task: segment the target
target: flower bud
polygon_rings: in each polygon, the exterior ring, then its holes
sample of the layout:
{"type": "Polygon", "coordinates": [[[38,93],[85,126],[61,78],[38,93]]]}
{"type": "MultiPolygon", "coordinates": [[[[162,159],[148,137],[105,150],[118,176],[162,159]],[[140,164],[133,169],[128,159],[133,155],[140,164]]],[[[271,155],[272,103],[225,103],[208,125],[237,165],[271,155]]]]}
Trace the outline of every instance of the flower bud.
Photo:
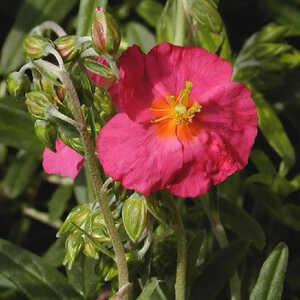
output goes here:
{"type": "Polygon", "coordinates": [[[26,103],[28,110],[33,117],[37,119],[42,119],[47,120],[47,116],[45,114],[46,110],[49,106],[54,105],[55,107],[55,101],[51,95],[47,93],[40,91],[33,91],[28,93],[27,92],[26,97],[27,99],[25,103],[26,103]]]}
{"type": "Polygon", "coordinates": [[[106,282],[111,280],[115,277],[116,277],[118,273],[116,265],[112,259],[104,255],[101,255],[99,262],[98,269],[99,275],[102,277],[100,278],[106,282]]]}
{"type": "Polygon", "coordinates": [[[68,237],[65,244],[66,250],[66,255],[63,262],[63,265],[67,265],[68,269],[71,269],[73,264],[83,245],[83,240],[81,231],[77,230],[76,230],[68,236],[68,237]]]}
{"type": "Polygon", "coordinates": [[[65,233],[70,231],[76,228],[74,224],[79,227],[84,223],[85,223],[87,219],[91,212],[89,208],[85,205],[79,205],[72,209],[68,216],[60,228],[57,234],[57,238],[61,236],[65,233]]]}
{"type": "Polygon", "coordinates": [[[17,72],[14,72],[10,73],[7,79],[7,83],[8,91],[11,95],[16,97],[21,96],[23,96],[30,88],[30,81],[27,75],[23,73],[17,72]]]}
{"type": "Polygon", "coordinates": [[[58,133],[59,137],[63,142],[63,143],[71,148],[80,154],[84,154],[84,151],[82,143],[81,138],[77,130],[72,127],[69,126],[64,124],[59,124],[58,129],[58,133]]]}
{"type": "Polygon", "coordinates": [[[125,229],[128,235],[133,242],[137,242],[142,235],[146,227],[147,223],[147,210],[145,197],[136,193],[135,193],[125,200],[122,210],[122,218],[125,229]]]}
{"type": "Polygon", "coordinates": [[[29,57],[33,59],[37,59],[43,57],[41,56],[45,55],[45,50],[48,45],[49,45],[49,41],[45,38],[39,35],[30,35],[26,37],[23,43],[23,47],[25,54],[29,57]]]}
{"type": "Polygon", "coordinates": [[[109,95],[104,88],[96,87],[94,95],[94,102],[93,102],[95,107],[100,113],[100,117],[103,122],[107,121],[114,115],[115,111],[114,105],[109,95]]]}
{"type": "Polygon", "coordinates": [[[57,137],[57,133],[56,128],[53,124],[48,121],[38,119],[37,121],[36,119],[34,126],[35,132],[40,141],[48,148],[54,151],[55,151],[55,142],[57,137]]]}
{"type": "Polygon", "coordinates": [[[78,37],[76,36],[66,35],[68,36],[64,36],[60,37],[54,41],[55,46],[58,51],[63,59],[65,61],[69,61],[73,59],[78,53],[79,49],[78,45],[78,37]]]}
{"type": "Polygon", "coordinates": [[[90,239],[86,239],[84,245],[83,253],[87,256],[93,258],[97,260],[99,257],[98,253],[95,247],[93,242],[90,239]]]}
{"type": "Polygon", "coordinates": [[[100,55],[107,54],[114,56],[118,51],[121,39],[121,36],[119,28],[115,20],[110,14],[100,7],[97,7],[92,25],[92,39],[94,48],[100,55]]]}

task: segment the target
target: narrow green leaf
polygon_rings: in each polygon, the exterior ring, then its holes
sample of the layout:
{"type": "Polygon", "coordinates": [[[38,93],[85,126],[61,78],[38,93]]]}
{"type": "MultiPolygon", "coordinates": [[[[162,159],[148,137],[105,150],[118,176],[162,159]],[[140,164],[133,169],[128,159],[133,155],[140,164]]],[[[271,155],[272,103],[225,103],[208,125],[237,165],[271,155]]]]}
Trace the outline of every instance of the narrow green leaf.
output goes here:
{"type": "Polygon", "coordinates": [[[282,159],[282,162],[280,168],[280,175],[285,176],[289,170],[295,163],[295,152],[293,147],[280,120],[274,111],[269,103],[265,100],[263,95],[251,88],[253,97],[258,108],[259,126],[263,134],[270,145],[277,153],[282,159]]]}
{"type": "Polygon", "coordinates": [[[26,0],[22,5],[17,15],[16,20],[11,29],[4,43],[1,54],[0,63],[0,74],[7,74],[17,68],[24,60],[23,50],[21,46],[26,34],[28,34],[33,27],[47,20],[52,20],[59,23],[74,7],[79,0],[70,0],[66,1],[56,0],[26,0]]]}
{"type": "Polygon", "coordinates": [[[61,237],[56,240],[46,252],[43,256],[43,260],[50,265],[55,267],[62,266],[62,265],[66,250],[65,249],[65,245],[66,237],[61,237]]]}
{"type": "Polygon", "coordinates": [[[269,175],[270,177],[274,177],[276,174],[277,173],[275,168],[272,162],[266,154],[261,150],[253,149],[255,150],[252,150],[250,158],[251,160],[255,165],[258,171],[261,173],[269,175]]]}
{"type": "Polygon", "coordinates": [[[214,256],[208,262],[201,275],[196,279],[191,292],[191,299],[196,299],[200,294],[203,299],[208,300],[213,300],[223,288],[235,271],[238,266],[241,262],[245,256],[248,250],[249,243],[244,241],[239,241],[231,243],[228,247],[221,250],[214,256]]]}
{"type": "Polygon", "coordinates": [[[60,185],[56,190],[52,196],[48,204],[49,208],[50,219],[55,220],[59,219],[61,217],[65,210],[67,205],[68,200],[70,199],[72,195],[73,185],[60,185]]]}
{"type": "Polygon", "coordinates": [[[163,5],[157,1],[155,0],[142,0],[138,5],[136,9],[137,13],[150,25],[154,27],[156,26],[163,9],[163,5]]]}
{"type": "Polygon", "coordinates": [[[257,248],[261,250],[265,247],[266,238],[263,230],[259,223],[250,215],[246,211],[227,200],[223,199],[220,203],[220,207],[221,217],[224,224],[230,228],[234,232],[238,234],[241,239],[245,240],[252,241],[257,248]]]}
{"type": "Polygon", "coordinates": [[[98,0],[81,0],[80,2],[80,6],[79,10],[77,28],[76,34],[79,36],[85,36],[89,34],[93,20],[93,18],[97,4],[98,4],[98,0]]]}
{"type": "Polygon", "coordinates": [[[99,280],[99,274],[96,273],[96,267],[98,262],[94,259],[87,257],[83,255],[79,255],[76,259],[72,267],[72,269],[67,271],[68,279],[70,283],[80,294],[84,296],[85,299],[95,299],[100,294],[101,280],[99,280]]]}
{"type": "Polygon", "coordinates": [[[125,38],[128,44],[128,46],[135,44],[139,45],[144,52],[147,53],[155,44],[156,43],[154,35],[143,25],[136,22],[129,22],[125,30],[125,38]]]}
{"type": "Polygon", "coordinates": [[[27,112],[25,104],[22,100],[18,100],[12,97],[6,97],[4,98],[0,98],[0,143],[10,146],[18,148],[22,148],[38,154],[42,152],[42,146],[41,144],[35,135],[33,123],[27,112]]]}
{"type": "Polygon", "coordinates": [[[284,280],[287,267],[288,259],[288,247],[283,243],[279,243],[276,247],[271,253],[267,259],[264,263],[262,267],[257,281],[255,286],[251,293],[249,300],[280,300],[282,293],[284,280]]]}
{"type": "Polygon", "coordinates": [[[83,63],[86,68],[90,71],[99,75],[109,78],[114,76],[112,70],[108,67],[102,64],[99,64],[96,60],[90,59],[84,59],[83,63]]]}
{"type": "Polygon", "coordinates": [[[6,159],[7,155],[7,147],[3,144],[0,143],[0,165],[4,163],[6,159]]]}
{"type": "Polygon", "coordinates": [[[148,282],[143,288],[142,293],[138,296],[137,300],[167,300],[166,296],[165,296],[160,288],[159,284],[159,280],[155,277],[152,277],[148,282]]]}
{"type": "Polygon", "coordinates": [[[30,299],[36,299],[51,300],[55,299],[60,300],[78,300],[83,299],[68,283],[65,277],[53,267],[45,263],[40,257],[9,242],[1,239],[0,242],[0,274],[15,284],[18,288],[21,291],[30,299]]]}
{"type": "Polygon", "coordinates": [[[33,178],[34,174],[40,163],[36,156],[30,153],[20,153],[17,157],[12,163],[9,168],[4,178],[3,183],[4,192],[8,198],[13,199],[21,195],[33,178]]]}

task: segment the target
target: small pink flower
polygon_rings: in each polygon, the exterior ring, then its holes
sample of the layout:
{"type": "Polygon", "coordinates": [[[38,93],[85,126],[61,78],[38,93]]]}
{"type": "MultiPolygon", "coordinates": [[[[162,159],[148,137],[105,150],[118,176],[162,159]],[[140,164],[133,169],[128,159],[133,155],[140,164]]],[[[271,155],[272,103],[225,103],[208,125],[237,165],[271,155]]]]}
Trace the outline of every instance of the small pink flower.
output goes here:
{"type": "Polygon", "coordinates": [[[75,178],[81,169],[84,161],[83,157],[74,150],[64,144],[61,140],[56,140],[56,153],[46,148],[43,153],[43,167],[44,171],[48,174],[59,174],[62,176],[67,176],[73,179],[75,178]]]}
{"type": "Polygon", "coordinates": [[[133,189],[148,196],[151,192],[167,188],[174,194],[183,197],[193,197],[203,194],[212,186],[224,181],[229,175],[245,167],[257,133],[257,111],[249,90],[244,84],[231,82],[232,68],[228,62],[205,50],[193,47],[179,47],[164,42],[155,47],[145,56],[137,46],[129,47],[120,58],[120,79],[117,84],[118,92],[117,106],[121,112],[114,116],[100,131],[97,144],[98,156],[105,172],[115,180],[121,181],[126,188],[133,189]]]}

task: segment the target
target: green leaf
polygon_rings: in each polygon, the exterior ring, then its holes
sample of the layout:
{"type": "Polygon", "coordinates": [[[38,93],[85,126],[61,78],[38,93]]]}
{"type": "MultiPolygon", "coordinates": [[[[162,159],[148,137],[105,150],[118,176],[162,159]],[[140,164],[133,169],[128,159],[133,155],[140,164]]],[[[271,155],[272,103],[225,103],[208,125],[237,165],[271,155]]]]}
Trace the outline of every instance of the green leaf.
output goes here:
{"type": "Polygon", "coordinates": [[[35,135],[33,123],[27,112],[26,106],[23,101],[16,99],[12,97],[6,97],[4,98],[0,98],[0,143],[13,147],[25,149],[40,155],[43,147],[35,135]]]}
{"type": "Polygon", "coordinates": [[[167,1],[159,19],[157,25],[156,29],[157,37],[158,42],[162,42],[164,41],[171,42],[172,44],[175,34],[175,27],[176,21],[175,23],[176,17],[175,19],[176,13],[176,1],[172,0],[167,0],[167,1]]]}
{"type": "Polygon", "coordinates": [[[250,215],[246,211],[227,200],[223,199],[220,203],[220,208],[221,218],[225,225],[229,227],[232,231],[238,234],[240,238],[245,240],[252,241],[257,248],[261,250],[265,247],[266,239],[264,232],[262,228],[258,222],[250,215]]]}
{"type": "Polygon", "coordinates": [[[144,0],[140,1],[136,9],[137,13],[150,25],[154,27],[156,26],[163,9],[163,5],[155,0],[144,0]]]}
{"type": "Polygon", "coordinates": [[[97,261],[94,259],[87,257],[83,255],[79,255],[76,259],[73,265],[71,270],[67,270],[67,273],[70,284],[82,295],[83,295],[85,299],[96,299],[96,296],[100,294],[101,281],[99,279],[99,274],[96,273],[96,269],[97,261]]]}
{"type": "Polygon", "coordinates": [[[142,293],[138,296],[137,300],[167,300],[166,296],[164,294],[161,289],[159,285],[159,281],[156,277],[152,277],[143,288],[142,293]]]}
{"type": "Polygon", "coordinates": [[[28,0],[24,1],[17,15],[16,19],[4,43],[1,54],[0,61],[0,74],[7,74],[15,69],[23,63],[24,59],[23,51],[21,46],[26,34],[35,26],[46,20],[51,20],[57,22],[61,22],[64,18],[74,7],[77,4],[78,0],[70,0],[66,1],[56,0],[28,0]]]}
{"type": "Polygon", "coordinates": [[[284,280],[287,267],[288,259],[288,247],[283,243],[279,243],[276,247],[267,258],[262,267],[257,281],[255,286],[251,293],[249,300],[280,300],[282,293],[284,280]]]}
{"type": "Polygon", "coordinates": [[[255,165],[257,169],[260,173],[269,175],[271,178],[275,176],[277,172],[272,162],[266,154],[261,150],[253,149],[255,150],[252,150],[250,157],[251,160],[255,165]]]}
{"type": "Polygon", "coordinates": [[[125,30],[125,39],[128,44],[128,46],[135,44],[139,45],[144,52],[147,53],[156,43],[154,35],[143,25],[136,22],[129,22],[125,30]]]}
{"type": "Polygon", "coordinates": [[[266,139],[270,145],[277,153],[282,159],[279,172],[281,176],[285,176],[288,172],[290,168],[294,165],[295,161],[295,152],[293,147],[280,120],[271,106],[264,98],[262,94],[258,92],[251,86],[252,94],[258,109],[259,127],[266,139]]]}
{"type": "Polygon", "coordinates": [[[50,265],[55,267],[62,266],[62,265],[66,250],[65,249],[65,243],[66,239],[65,237],[61,237],[56,240],[46,252],[43,256],[43,260],[50,265]]]}
{"type": "Polygon", "coordinates": [[[51,300],[55,299],[60,300],[78,300],[83,299],[68,283],[65,277],[53,267],[45,263],[40,257],[9,242],[1,239],[0,242],[0,274],[14,283],[18,288],[21,291],[30,299],[36,299],[51,300]]]}
{"type": "Polygon", "coordinates": [[[90,71],[94,73],[102,76],[108,78],[113,77],[114,75],[111,69],[108,67],[104,65],[99,63],[95,60],[91,59],[84,59],[83,62],[84,66],[90,71]]]}
{"type": "Polygon", "coordinates": [[[90,32],[96,7],[98,4],[99,0],[80,0],[80,5],[77,24],[77,29],[76,34],[79,36],[85,36],[89,34],[90,32]]]}
{"type": "Polygon", "coordinates": [[[221,250],[209,260],[201,275],[196,279],[191,292],[191,299],[196,299],[200,294],[203,299],[208,300],[213,300],[223,288],[235,271],[235,270],[241,262],[245,256],[248,250],[249,243],[244,241],[239,241],[231,243],[229,246],[221,250]]]}
{"type": "Polygon", "coordinates": [[[32,180],[35,172],[40,164],[40,162],[34,154],[28,153],[23,153],[19,152],[17,158],[13,161],[8,170],[4,178],[3,183],[4,192],[8,198],[13,199],[17,197],[22,194],[24,190],[25,190],[32,180]]]}
{"type": "Polygon", "coordinates": [[[65,210],[66,209],[68,200],[70,199],[72,195],[73,185],[60,185],[56,190],[52,196],[48,204],[49,208],[50,219],[55,220],[60,219],[65,210]]]}

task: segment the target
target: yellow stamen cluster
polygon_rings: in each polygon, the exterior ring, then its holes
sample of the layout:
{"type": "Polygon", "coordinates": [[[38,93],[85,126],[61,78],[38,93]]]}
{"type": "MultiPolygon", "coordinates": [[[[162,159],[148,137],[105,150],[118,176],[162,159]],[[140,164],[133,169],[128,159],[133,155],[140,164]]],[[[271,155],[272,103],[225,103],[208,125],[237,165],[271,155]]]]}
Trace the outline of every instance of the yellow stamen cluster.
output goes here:
{"type": "Polygon", "coordinates": [[[168,96],[167,101],[170,109],[162,108],[163,109],[155,108],[150,108],[151,111],[156,112],[154,111],[167,112],[164,116],[151,120],[151,123],[157,123],[164,120],[169,119],[173,119],[177,125],[182,124],[186,124],[191,123],[196,114],[201,111],[201,106],[198,102],[194,102],[192,106],[188,107],[190,93],[192,86],[192,82],[188,81],[185,84],[185,88],[181,90],[177,97],[173,96],[168,96]]]}

